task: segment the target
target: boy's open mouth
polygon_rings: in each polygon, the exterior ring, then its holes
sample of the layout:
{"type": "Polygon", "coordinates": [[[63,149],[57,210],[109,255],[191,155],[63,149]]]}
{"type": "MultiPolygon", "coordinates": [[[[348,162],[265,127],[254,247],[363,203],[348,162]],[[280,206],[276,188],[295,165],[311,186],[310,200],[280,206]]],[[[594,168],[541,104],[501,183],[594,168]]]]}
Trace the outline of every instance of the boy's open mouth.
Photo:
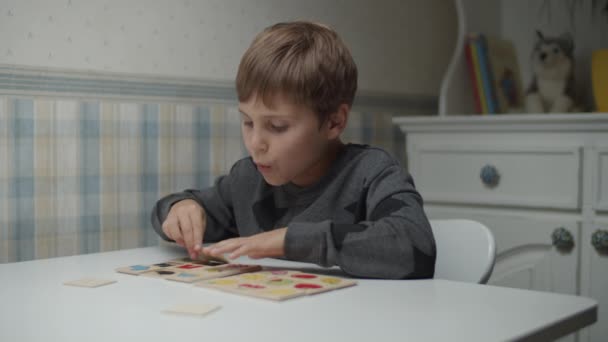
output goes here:
{"type": "Polygon", "coordinates": [[[264,172],[266,172],[270,170],[272,168],[268,165],[267,165],[256,163],[256,165],[259,171],[264,172]]]}

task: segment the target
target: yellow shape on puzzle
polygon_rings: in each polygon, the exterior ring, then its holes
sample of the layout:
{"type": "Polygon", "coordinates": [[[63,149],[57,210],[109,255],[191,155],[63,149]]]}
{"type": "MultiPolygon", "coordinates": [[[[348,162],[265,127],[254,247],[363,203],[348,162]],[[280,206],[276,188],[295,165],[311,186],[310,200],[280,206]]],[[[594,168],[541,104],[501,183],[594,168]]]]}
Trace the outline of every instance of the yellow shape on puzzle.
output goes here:
{"type": "Polygon", "coordinates": [[[234,279],[219,279],[210,282],[211,284],[225,286],[233,285],[238,283],[238,281],[234,279]]]}
{"type": "Polygon", "coordinates": [[[294,289],[290,288],[284,288],[280,289],[276,289],[268,290],[267,294],[268,293],[274,295],[280,295],[278,296],[287,295],[291,295],[297,293],[298,291],[294,289]]]}
{"type": "Polygon", "coordinates": [[[289,279],[279,278],[274,278],[267,281],[266,284],[276,286],[283,286],[288,285],[293,283],[293,281],[289,279]]]}
{"type": "Polygon", "coordinates": [[[258,274],[252,273],[254,274],[242,274],[240,277],[243,279],[251,281],[260,281],[266,279],[266,276],[262,274],[258,274]]]}
{"type": "Polygon", "coordinates": [[[329,284],[333,284],[331,285],[339,284],[341,281],[341,279],[328,277],[323,277],[319,279],[322,280],[320,281],[329,284]]]}

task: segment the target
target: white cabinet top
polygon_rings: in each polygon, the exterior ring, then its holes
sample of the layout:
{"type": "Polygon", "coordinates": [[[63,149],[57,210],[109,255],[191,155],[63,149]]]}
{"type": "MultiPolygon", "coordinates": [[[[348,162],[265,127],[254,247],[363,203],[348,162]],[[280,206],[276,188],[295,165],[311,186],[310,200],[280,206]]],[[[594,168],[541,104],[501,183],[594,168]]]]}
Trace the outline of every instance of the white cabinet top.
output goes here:
{"type": "Polygon", "coordinates": [[[487,115],[470,115],[434,117],[393,117],[393,123],[400,126],[403,132],[416,132],[461,131],[481,132],[496,131],[546,131],[550,132],[557,131],[567,131],[571,132],[584,131],[608,131],[608,113],[569,113],[565,114],[509,114],[487,115]]]}

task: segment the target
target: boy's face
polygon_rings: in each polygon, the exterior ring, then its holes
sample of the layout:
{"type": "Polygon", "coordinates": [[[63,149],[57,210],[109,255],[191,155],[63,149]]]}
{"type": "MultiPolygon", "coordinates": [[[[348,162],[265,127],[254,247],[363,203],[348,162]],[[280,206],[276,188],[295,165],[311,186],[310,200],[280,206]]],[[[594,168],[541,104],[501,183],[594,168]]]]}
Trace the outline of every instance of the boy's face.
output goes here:
{"type": "Polygon", "coordinates": [[[339,132],[326,122],[320,128],[318,115],[306,106],[293,105],[279,96],[274,96],[274,109],[266,107],[261,100],[257,100],[256,96],[251,96],[248,102],[239,102],[239,109],[242,117],[241,126],[244,143],[258,169],[268,184],[276,186],[292,182],[297,185],[302,186],[312,185],[321,178],[327,169],[328,161],[328,146],[339,137],[339,132]]]}

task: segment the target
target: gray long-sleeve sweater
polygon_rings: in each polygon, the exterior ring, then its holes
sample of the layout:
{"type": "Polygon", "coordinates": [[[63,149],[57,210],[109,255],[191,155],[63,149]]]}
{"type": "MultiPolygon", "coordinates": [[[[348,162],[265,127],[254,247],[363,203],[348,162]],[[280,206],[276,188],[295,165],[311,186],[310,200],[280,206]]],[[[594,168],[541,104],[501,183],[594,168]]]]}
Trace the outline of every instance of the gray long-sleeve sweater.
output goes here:
{"type": "Polygon", "coordinates": [[[158,201],[152,212],[152,226],[163,239],[169,240],[162,230],[161,226],[173,204],[183,199],[194,199],[206,210],[207,222],[204,242],[213,242],[236,236],[249,236],[277,228],[288,227],[285,239],[285,257],[290,260],[313,263],[327,267],[337,265],[345,272],[353,276],[380,278],[429,278],[433,276],[436,255],[435,244],[430,225],[424,212],[422,198],[415,189],[411,176],[384,150],[364,145],[348,144],[340,152],[326,174],[313,186],[302,188],[291,183],[281,186],[272,186],[266,183],[250,158],[244,158],[235,163],[229,174],[218,178],[214,186],[203,190],[189,190],[167,196],[158,201]]]}

